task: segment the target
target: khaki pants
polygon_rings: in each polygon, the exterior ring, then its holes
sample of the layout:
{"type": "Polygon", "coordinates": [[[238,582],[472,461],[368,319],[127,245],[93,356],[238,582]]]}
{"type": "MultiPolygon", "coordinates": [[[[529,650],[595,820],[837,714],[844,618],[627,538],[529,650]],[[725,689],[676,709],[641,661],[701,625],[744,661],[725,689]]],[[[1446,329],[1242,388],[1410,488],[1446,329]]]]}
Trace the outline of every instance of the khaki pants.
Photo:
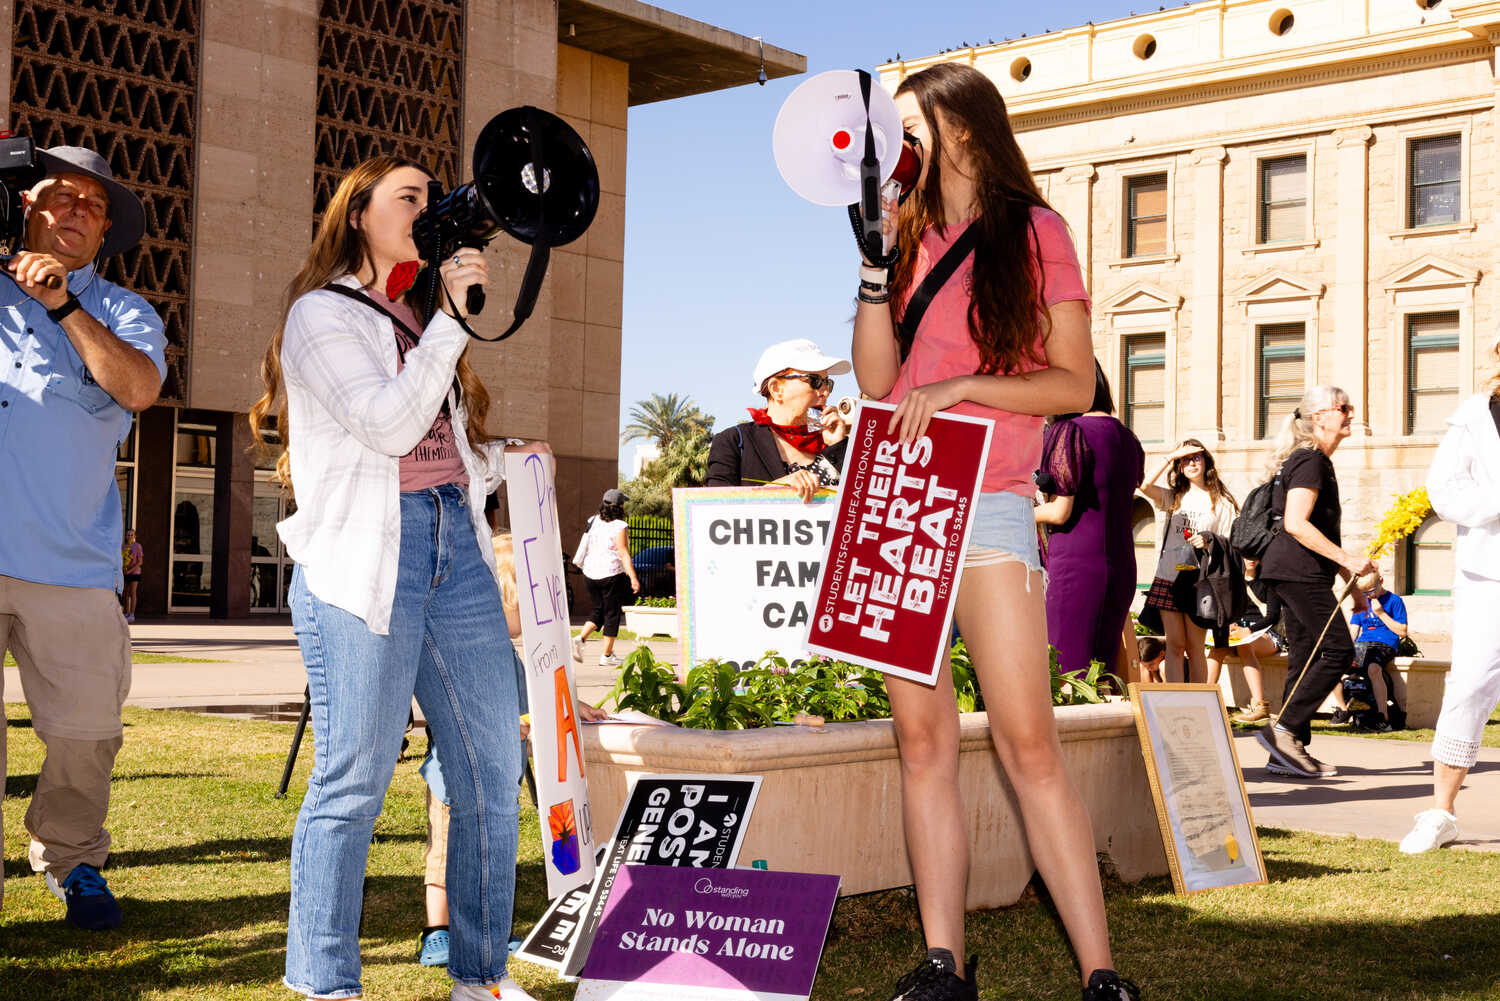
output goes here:
{"type": "MultiPolygon", "coordinates": [[[[34,870],[50,872],[61,884],[77,864],[103,865],[110,851],[110,836],[103,826],[107,812],[113,763],[122,742],[121,709],[131,683],[130,636],[113,590],[38,584],[0,575],[0,655],[8,649],[16,659],[35,734],[47,748],[24,823],[32,838],[30,861],[34,870]]],[[[6,772],[6,742],[0,733],[0,775],[6,772]]],[[[3,880],[0,876],[0,902],[3,898],[3,880]]]]}

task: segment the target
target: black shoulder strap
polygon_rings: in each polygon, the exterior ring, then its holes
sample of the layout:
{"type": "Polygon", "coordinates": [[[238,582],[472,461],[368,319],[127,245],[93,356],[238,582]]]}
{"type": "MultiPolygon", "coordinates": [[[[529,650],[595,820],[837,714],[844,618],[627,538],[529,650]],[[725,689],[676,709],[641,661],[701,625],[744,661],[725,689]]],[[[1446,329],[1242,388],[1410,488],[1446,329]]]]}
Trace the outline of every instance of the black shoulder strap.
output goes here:
{"type": "Polygon", "coordinates": [[[377,310],[388,318],[414,342],[419,341],[421,335],[387,308],[361,292],[336,283],[329,283],[322,287],[325,291],[333,292],[377,310]]]}
{"type": "Polygon", "coordinates": [[[927,275],[909,300],[900,321],[901,340],[907,344],[911,344],[926,312],[936,294],[944,287],[963,261],[976,248],[979,235],[979,226],[971,223],[927,275]]]}
{"type": "MultiPolygon", "coordinates": [[[[326,291],[335,293],[374,309],[386,316],[415,344],[422,336],[387,308],[361,292],[339,284],[330,282],[321,288],[326,291]]],[[[462,397],[462,387],[455,373],[452,386],[455,397],[462,397]]],[[[444,401],[443,410],[447,411],[447,401],[444,401]]]]}

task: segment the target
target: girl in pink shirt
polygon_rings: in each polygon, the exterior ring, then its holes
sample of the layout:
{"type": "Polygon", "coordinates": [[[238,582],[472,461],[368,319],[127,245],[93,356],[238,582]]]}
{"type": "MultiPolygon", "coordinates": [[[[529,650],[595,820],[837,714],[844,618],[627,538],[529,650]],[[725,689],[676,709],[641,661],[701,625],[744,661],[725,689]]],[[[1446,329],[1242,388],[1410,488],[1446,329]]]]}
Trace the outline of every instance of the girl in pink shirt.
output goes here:
{"type": "MultiPolygon", "coordinates": [[[[1090,818],[1064,766],[1052,713],[1044,600],[1032,502],[1045,414],[1083,410],[1094,389],[1088,300],[1066,223],[1046,205],[1014,138],[1002,98],[988,78],[970,67],[940,63],[905,79],[895,94],[904,129],[921,141],[923,168],[909,199],[899,208],[886,205],[901,251],[887,282],[865,267],[854,331],[853,363],[862,391],[898,405],[890,425],[907,443],[922,436],[934,412],[951,411],[993,421],[994,433],[956,605],[956,618],[986,694],[993,741],[1018,798],[1031,852],[1057,907],[1084,974],[1083,1001],[1130,1001],[1139,991],[1114,973],[1090,818]],[[970,227],[978,227],[976,247],[934,298],[914,332],[898,326],[909,299],[948,248],[970,227]]],[[[902,762],[905,832],[929,954],[897,987],[893,998],[975,999],[974,960],[962,963],[968,842],[957,778],[958,728],[951,672],[946,664],[935,687],[886,676],[902,762]]]]}

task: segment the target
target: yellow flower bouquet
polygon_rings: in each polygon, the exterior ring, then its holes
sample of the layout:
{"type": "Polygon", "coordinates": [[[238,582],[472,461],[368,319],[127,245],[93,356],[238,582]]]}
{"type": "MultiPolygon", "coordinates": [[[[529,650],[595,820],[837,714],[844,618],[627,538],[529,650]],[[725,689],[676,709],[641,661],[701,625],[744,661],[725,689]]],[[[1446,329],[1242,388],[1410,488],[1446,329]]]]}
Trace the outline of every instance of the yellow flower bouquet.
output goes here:
{"type": "Polygon", "coordinates": [[[1432,508],[1426,487],[1420,486],[1402,494],[1394,495],[1395,501],[1382,517],[1376,528],[1376,534],[1370,553],[1372,559],[1378,559],[1387,554],[1395,544],[1406,538],[1416,531],[1432,512],[1432,508]]]}

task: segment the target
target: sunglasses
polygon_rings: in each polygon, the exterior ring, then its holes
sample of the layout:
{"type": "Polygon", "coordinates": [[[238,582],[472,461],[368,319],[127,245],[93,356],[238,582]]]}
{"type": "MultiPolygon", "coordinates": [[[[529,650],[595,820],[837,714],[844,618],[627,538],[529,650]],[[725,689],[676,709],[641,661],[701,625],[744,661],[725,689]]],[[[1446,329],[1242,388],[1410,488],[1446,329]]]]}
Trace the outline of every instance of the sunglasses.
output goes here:
{"type": "Polygon", "coordinates": [[[1314,413],[1331,412],[1338,412],[1346,416],[1351,415],[1355,412],[1355,407],[1348,403],[1338,406],[1323,408],[1314,413]]]}
{"type": "Polygon", "coordinates": [[[1179,461],[1179,465],[1185,465],[1193,463],[1202,463],[1206,462],[1206,458],[1203,452],[1182,457],[1179,461]]]}
{"type": "Polygon", "coordinates": [[[816,373],[787,372],[779,374],[778,378],[789,379],[795,379],[804,381],[815,391],[832,388],[834,381],[831,377],[816,373]]]}

